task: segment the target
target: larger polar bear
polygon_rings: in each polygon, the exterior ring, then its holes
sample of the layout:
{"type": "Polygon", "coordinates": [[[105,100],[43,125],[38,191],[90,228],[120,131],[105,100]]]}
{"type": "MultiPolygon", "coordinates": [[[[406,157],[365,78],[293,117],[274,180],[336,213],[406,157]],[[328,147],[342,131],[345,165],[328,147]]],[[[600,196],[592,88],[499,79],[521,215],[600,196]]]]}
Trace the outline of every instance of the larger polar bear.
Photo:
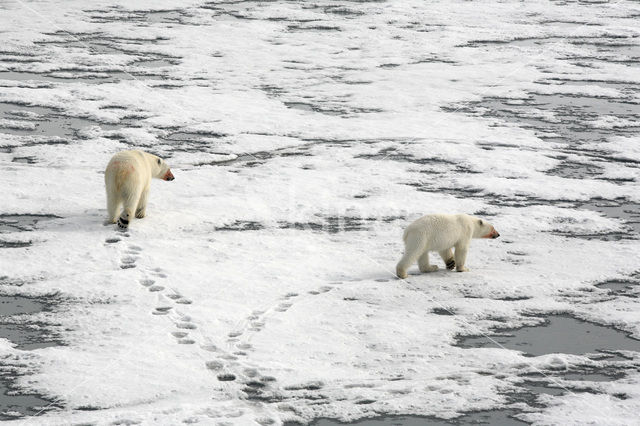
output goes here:
{"type": "Polygon", "coordinates": [[[105,171],[105,183],[106,187],[108,216],[107,223],[117,223],[121,229],[126,229],[135,214],[135,218],[143,218],[146,213],[146,208],[151,179],[158,178],[167,181],[173,181],[174,177],[168,165],[160,157],[138,150],[129,150],[117,153],[110,160],[105,171]],[[120,206],[124,206],[121,215],[117,219],[120,206]]]}
{"type": "Polygon", "coordinates": [[[458,272],[469,271],[464,266],[471,238],[496,238],[500,235],[491,224],[481,219],[465,214],[448,215],[443,213],[424,216],[411,223],[406,229],[403,235],[406,251],[396,267],[397,276],[403,279],[407,277],[407,269],[417,260],[421,272],[433,272],[439,268],[435,265],[429,265],[429,251],[437,251],[444,261],[448,270],[456,267],[458,272]],[[455,256],[452,250],[455,246],[455,256]]]}

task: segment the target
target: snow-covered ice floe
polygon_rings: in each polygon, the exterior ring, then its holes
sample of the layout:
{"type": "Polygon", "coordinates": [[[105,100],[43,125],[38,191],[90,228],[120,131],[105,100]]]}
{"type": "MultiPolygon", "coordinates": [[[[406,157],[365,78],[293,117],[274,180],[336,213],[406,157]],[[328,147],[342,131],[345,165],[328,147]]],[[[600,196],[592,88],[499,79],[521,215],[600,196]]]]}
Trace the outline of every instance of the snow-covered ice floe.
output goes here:
{"type": "Polygon", "coordinates": [[[627,349],[593,354],[544,353],[538,356],[496,345],[473,349],[459,345],[459,337],[539,324],[544,316],[556,313],[614,327],[640,339],[638,242],[640,98],[638,2],[400,1],[230,2],[109,1],[103,2],[10,0],[0,4],[0,293],[57,300],[44,313],[11,315],[11,321],[42,329],[63,343],[30,349],[0,337],[0,367],[14,392],[40,395],[53,403],[26,413],[6,408],[0,415],[18,424],[129,423],[278,424],[327,417],[347,421],[367,417],[409,414],[451,419],[473,410],[510,409],[522,420],[544,424],[634,424],[640,411],[639,352],[627,349]],[[463,212],[489,218],[503,236],[495,241],[474,241],[468,259],[469,273],[438,272],[422,275],[413,268],[407,281],[394,279],[393,269],[402,252],[401,230],[418,216],[435,212],[463,212]],[[134,221],[126,234],[105,225],[104,166],[117,150],[140,148],[166,158],[177,180],[153,183],[147,218],[134,221]],[[527,375],[537,375],[562,391],[525,403],[514,399],[527,375]],[[606,383],[574,382],[557,371],[617,370],[606,383]],[[623,282],[628,290],[614,291],[602,283],[623,282]]]}

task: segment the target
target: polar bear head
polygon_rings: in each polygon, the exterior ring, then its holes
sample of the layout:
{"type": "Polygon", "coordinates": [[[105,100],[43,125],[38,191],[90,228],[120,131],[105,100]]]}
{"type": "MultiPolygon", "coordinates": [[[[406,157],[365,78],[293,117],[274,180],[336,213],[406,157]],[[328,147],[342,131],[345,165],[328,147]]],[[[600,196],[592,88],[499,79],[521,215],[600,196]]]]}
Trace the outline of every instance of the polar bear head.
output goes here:
{"type": "Polygon", "coordinates": [[[150,157],[147,159],[151,162],[152,177],[160,179],[167,181],[171,181],[175,179],[172,173],[168,164],[162,159],[152,154],[146,154],[150,157]]]}
{"type": "Polygon", "coordinates": [[[499,237],[500,235],[496,230],[492,224],[484,220],[475,217],[471,217],[473,224],[473,238],[490,238],[494,239],[499,237]]]}

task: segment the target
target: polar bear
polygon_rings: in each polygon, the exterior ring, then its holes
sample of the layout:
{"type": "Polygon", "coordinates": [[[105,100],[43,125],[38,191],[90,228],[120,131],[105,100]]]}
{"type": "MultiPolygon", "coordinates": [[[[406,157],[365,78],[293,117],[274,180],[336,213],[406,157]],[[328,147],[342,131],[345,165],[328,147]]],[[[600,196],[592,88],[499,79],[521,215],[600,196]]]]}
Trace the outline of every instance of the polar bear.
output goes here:
{"type": "Polygon", "coordinates": [[[105,171],[105,179],[108,217],[106,224],[116,223],[116,219],[121,205],[125,207],[117,220],[118,228],[126,229],[135,212],[135,218],[143,218],[145,214],[151,178],[158,178],[167,181],[173,181],[174,177],[168,165],[160,157],[138,150],[130,150],[117,153],[110,160],[105,171]]]}
{"type": "Polygon", "coordinates": [[[498,238],[499,234],[491,224],[481,219],[465,214],[448,215],[443,213],[424,216],[411,223],[406,229],[403,235],[405,246],[405,253],[397,265],[396,270],[398,278],[407,278],[407,269],[417,260],[420,272],[432,272],[437,270],[438,266],[429,264],[429,251],[437,251],[444,261],[447,269],[451,270],[455,267],[458,272],[469,271],[464,266],[471,238],[498,238]],[[455,246],[455,257],[452,250],[455,246]]]}

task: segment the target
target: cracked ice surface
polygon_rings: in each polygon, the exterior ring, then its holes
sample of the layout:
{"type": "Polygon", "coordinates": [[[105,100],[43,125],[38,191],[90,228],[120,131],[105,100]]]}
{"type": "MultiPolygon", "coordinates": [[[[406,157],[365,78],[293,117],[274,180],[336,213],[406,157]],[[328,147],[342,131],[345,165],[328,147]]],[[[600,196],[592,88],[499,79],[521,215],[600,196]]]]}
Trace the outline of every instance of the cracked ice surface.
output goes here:
{"type": "Polygon", "coordinates": [[[616,327],[640,338],[639,299],[595,286],[610,279],[638,284],[638,185],[640,122],[639,26],[640,6],[635,2],[598,3],[410,1],[226,2],[112,1],[99,3],[15,0],[0,4],[0,110],[1,214],[51,217],[25,229],[10,225],[2,231],[0,283],[5,294],[58,295],[68,301],[42,318],[66,344],[25,351],[1,339],[0,359],[27,374],[16,379],[19,388],[55,398],[62,407],[47,411],[37,422],[250,423],[268,424],[331,417],[347,420],[378,415],[413,414],[451,418],[472,410],[515,408],[520,419],[543,423],[632,422],[640,407],[638,352],[626,351],[625,375],[594,392],[574,392],[572,382],[557,380],[568,391],[530,407],[509,399],[526,373],[554,374],[559,365],[609,367],[617,361],[592,359],[583,354],[549,354],[535,357],[503,348],[456,347],[456,336],[485,334],[495,328],[531,325],[533,315],[564,314],[616,327]],[[468,260],[470,273],[412,274],[406,283],[393,278],[394,265],[402,253],[401,230],[413,219],[430,212],[466,212],[491,219],[503,237],[497,241],[474,241],[468,260]],[[102,225],[105,213],[102,171],[114,151],[141,148],[166,157],[177,179],[173,183],[153,182],[147,216],[123,234],[102,225]]]}

